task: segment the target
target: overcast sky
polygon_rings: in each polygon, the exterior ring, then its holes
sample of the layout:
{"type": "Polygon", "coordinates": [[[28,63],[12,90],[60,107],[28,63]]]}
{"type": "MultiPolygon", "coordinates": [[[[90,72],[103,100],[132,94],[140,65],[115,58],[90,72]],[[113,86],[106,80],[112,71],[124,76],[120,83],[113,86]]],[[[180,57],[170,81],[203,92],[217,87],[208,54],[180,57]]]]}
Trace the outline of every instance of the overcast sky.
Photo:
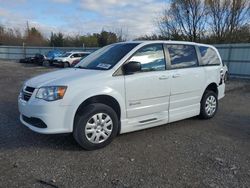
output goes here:
{"type": "Polygon", "coordinates": [[[167,0],[0,0],[0,24],[5,26],[19,28],[23,31],[28,20],[30,27],[34,26],[38,28],[48,37],[51,31],[57,32],[60,31],[67,35],[78,34],[84,34],[88,33],[99,32],[103,29],[110,31],[122,28],[129,36],[131,38],[146,34],[150,34],[157,30],[154,19],[162,12],[163,8],[167,8],[167,0]]]}

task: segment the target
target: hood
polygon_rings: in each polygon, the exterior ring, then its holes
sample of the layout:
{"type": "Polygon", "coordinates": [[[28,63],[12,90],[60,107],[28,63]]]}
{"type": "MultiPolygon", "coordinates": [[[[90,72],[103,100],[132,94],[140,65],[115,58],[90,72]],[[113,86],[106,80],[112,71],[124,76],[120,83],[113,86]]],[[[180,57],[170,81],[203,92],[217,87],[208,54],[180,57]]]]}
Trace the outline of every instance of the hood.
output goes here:
{"type": "Polygon", "coordinates": [[[34,77],[30,79],[25,82],[25,85],[36,88],[39,88],[43,86],[49,86],[62,85],[66,85],[73,81],[80,79],[84,79],[84,80],[91,77],[98,77],[99,74],[103,74],[107,71],[93,70],[92,70],[73,68],[68,68],[66,69],[60,70],[44,74],[34,77]]]}

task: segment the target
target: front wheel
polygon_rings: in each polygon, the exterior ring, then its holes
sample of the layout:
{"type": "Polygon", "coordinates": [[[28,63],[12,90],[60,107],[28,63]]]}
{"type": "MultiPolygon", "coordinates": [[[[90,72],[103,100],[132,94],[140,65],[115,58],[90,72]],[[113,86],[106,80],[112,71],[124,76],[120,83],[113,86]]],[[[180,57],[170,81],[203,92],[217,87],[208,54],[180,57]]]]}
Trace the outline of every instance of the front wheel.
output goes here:
{"type": "Polygon", "coordinates": [[[82,110],[81,110],[77,113],[74,125],[74,129],[73,134],[75,139],[81,147],[82,147],[87,150],[91,150],[98,149],[104,147],[110,143],[117,134],[118,132],[118,127],[119,123],[117,115],[115,111],[110,107],[106,105],[98,103],[94,103],[89,105],[82,110]]]}
{"type": "Polygon", "coordinates": [[[50,65],[49,61],[46,60],[42,62],[42,65],[45,67],[49,67],[50,65]]]}
{"type": "Polygon", "coordinates": [[[215,113],[216,114],[218,107],[218,101],[216,93],[212,91],[205,91],[205,92],[202,98],[201,102],[200,117],[203,119],[208,119],[214,117],[215,113]]]}

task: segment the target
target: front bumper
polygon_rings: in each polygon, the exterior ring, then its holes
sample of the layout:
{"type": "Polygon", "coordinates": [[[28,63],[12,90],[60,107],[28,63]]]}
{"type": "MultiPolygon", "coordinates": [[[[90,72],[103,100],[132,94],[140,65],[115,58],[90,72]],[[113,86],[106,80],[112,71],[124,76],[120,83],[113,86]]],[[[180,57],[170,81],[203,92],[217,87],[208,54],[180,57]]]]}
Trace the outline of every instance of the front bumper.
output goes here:
{"type": "Polygon", "coordinates": [[[30,129],[36,132],[46,134],[68,133],[72,132],[73,130],[73,121],[74,117],[72,117],[73,111],[71,106],[67,106],[63,105],[60,104],[60,101],[48,102],[40,99],[36,99],[33,95],[29,101],[25,101],[19,97],[18,102],[18,106],[20,114],[20,121],[26,126],[30,129]],[[36,124],[32,125],[31,121],[27,121],[27,119],[38,119],[42,121],[46,126],[39,128],[36,124]]]}
{"type": "Polygon", "coordinates": [[[225,95],[225,83],[223,82],[222,84],[218,86],[218,98],[219,100],[223,98],[225,95]]]}
{"type": "Polygon", "coordinates": [[[57,66],[61,66],[65,63],[62,61],[55,60],[51,63],[54,65],[57,66]]]}

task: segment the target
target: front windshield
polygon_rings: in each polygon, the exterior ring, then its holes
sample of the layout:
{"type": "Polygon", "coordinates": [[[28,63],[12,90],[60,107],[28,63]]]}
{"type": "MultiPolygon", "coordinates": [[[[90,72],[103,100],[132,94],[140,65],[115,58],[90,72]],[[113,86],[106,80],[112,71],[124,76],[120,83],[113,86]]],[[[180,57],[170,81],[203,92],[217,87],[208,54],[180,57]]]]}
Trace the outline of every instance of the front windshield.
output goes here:
{"type": "Polygon", "coordinates": [[[71,55],[71,53],[65,53],[61,55],[59,56],[61,57],[67,57],[71,55]]]}
{"type": "Polygon", "coordinates": [[[119,43],[117,44],[113,44],[102,48],[89,55],[78,63],[75,67],[76,68],[92,69],[99,70],[108,70],[115,66],[123,57],[135,47],[140,43],[119,43]]]}

